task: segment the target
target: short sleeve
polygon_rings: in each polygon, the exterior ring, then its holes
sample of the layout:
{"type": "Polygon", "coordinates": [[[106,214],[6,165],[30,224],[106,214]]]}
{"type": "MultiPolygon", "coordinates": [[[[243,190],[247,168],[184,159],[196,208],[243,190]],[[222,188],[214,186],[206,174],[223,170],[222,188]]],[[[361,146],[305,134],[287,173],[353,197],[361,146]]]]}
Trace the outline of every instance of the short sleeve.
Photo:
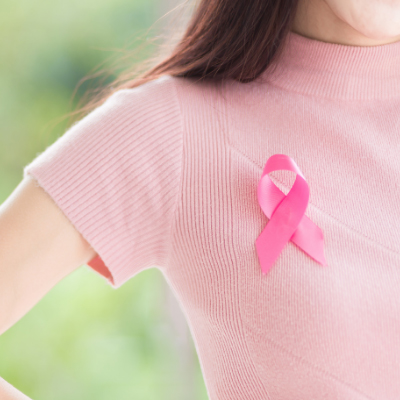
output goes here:
{"type": "Polygon", "coordinates": [[[166,266],[171,248],[175,209],[180,197],[180,186],[183,145],[180,107],[174,77],[164,76],[135,88],[119,90],[110,96],[105,102],[72,126],[24,168],[24,176],[31,175],[50,196],[74,226],[97,253],[96,257],[87,264],[105,278],[112,287],[117,288],[139,272],[148,268],[166,266]]]}

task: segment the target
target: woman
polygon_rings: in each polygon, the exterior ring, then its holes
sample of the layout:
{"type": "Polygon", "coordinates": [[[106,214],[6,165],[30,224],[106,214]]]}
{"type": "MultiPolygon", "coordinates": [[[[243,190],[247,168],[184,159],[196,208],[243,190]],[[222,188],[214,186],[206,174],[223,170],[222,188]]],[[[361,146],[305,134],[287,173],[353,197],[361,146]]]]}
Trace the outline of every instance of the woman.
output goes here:
{"type": "MultiPolygon", "coordinates": [[[[400,399],[400,257],[399,252],[400,192],[400,0],[313,0],[249,1],[203,0],[198,6],[184,36],[170,57],[139,79],[117,87],[107,100],[75,125],[24,169],[24,179],[0,208],[0,334],[10,327],[60,280],[86,262],[116,288],[146,268],[160,267],[185,312],[197,349],[210,400],[297,399],[400,399]],[[274,217],[263,212],[257,190],[267,161],[277,154],[290,158],[298,167],[296,175],[277,168],[269,175],[273,183],[287,196],[295,177],[302,175],[309,189],[306,216],[323,235],[323,247],[326,263],[318,262],[291,236],[266,274],[261,265],[256,240],[274,217]]],[[[0,398],[10,400],[27,398],[2,380],[0,398]]],[[[311,235],[303,223],[295,232],[309,241],[311,235]]]]}

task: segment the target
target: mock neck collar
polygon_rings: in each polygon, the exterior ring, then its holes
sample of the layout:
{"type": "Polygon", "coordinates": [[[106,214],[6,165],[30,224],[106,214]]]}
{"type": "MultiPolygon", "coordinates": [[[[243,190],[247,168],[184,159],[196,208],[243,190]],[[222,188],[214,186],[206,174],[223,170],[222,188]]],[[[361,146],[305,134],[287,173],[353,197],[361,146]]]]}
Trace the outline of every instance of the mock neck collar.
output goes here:
{"type": "Polygon", "coordinates": [[[313,96],[349,100],[375,100],[393,98],[400,98],[400,41],[388,44],[373,46],[353,46],[330,43],[308,38],[290,31],[283,49],[282,57],[277,61],[276,70],[261,74],[261,79],[267,78],[272,84],[288,90],[313,96]]]}

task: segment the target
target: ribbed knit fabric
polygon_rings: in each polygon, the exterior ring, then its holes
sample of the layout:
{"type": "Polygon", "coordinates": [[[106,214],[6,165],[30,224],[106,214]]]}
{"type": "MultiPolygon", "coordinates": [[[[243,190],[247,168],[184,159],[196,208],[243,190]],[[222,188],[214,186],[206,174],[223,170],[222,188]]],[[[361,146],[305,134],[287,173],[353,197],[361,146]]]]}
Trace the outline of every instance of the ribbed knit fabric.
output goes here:
{"type": "MultiPolygon", "coordinates": [[[[89,265],[105,276],[114,287],[118,287],[144,269],[154,267],[160,269],[177,297],[192,332],[210,400],[372,400],[400,400],[400,42],[371,47],[347,46],[317,41],[290,32],[288,42],[274,72],[264,74],[255,81],[245,84],[227,80],[219,84],[166,76],[134,89],[121,90],[71,128],[24,169],[24,173],[33,175],[99,255],[89,265]],[[257,186],[267,159],[277,153],[291,156],[303,173],[311,190],[306,214],[324,233],[326,266],[321,266],[292,242],[288,243],[267,275],[262,274],[254,243],[268,222],[257,201],[257,186]]],[[[277,170],[268,176],[287,195],[295,179],[295,173],[277,170]]]]}

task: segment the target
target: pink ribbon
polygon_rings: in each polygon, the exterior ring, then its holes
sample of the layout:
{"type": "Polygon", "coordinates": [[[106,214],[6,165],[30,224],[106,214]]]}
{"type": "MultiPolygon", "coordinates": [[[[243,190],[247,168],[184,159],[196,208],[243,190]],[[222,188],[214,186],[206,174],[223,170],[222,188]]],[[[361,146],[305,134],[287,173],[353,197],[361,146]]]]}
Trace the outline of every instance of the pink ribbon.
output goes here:
{"type": "Polygon", "coordinates": [[[275,154],[268,159],[264,168],[257,190],[258,201],[265,215],[270,219],[265,228],[255,241],[262,272],[267,274],[289,240],[294,243],[320,264],[327,265],[324,255],[324,240],[322,230],[309,219],[305,214],[309,199],[309,187],[301,171],[292,158],[283,154],[275,154]],[[289,193],[285,195],[269,178],[268,173],[278,170],[285,170],[297,173],[296,179],[289,193]]]}

